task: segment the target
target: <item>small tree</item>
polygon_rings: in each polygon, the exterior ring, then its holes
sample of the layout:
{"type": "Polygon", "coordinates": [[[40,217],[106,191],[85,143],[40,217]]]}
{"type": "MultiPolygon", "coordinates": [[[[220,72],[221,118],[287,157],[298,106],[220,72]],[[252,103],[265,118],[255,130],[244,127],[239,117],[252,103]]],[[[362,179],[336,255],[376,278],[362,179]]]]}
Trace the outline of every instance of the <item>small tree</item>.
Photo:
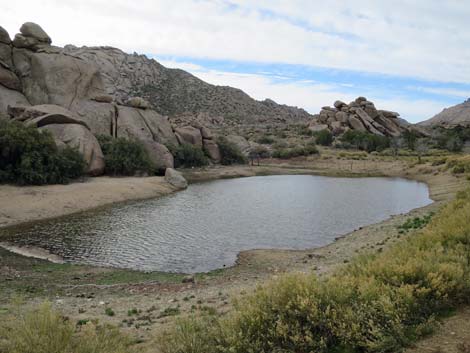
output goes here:
{"type": "Polygon", "coordinates": [[[415,149],[417,153],[418,157],[418,163],[422,164],[422,156],[428,152],[429,150],[429,148],[426,140],[424,139],[418,139],[416,143],[415,149]]]}

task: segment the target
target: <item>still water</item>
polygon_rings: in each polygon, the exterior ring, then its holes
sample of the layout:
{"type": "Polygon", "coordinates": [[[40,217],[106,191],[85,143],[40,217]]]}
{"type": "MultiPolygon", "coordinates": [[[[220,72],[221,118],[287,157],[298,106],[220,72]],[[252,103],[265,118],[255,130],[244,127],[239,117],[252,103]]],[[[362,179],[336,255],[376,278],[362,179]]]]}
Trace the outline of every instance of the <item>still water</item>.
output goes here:
{"type": "Polygon", "coordinates": [[[121,205],[53,220],[3,231],[2,239],[20,246],[31,245],[45,248],[54,254],[62,256],[67,262],[135,269],[145,271],[162,271],[191,273],[202,272],[233,265],[239,252],[244,250],[273,248],[282,249],[303,249],[322,246],[333,242],[335,238],[362,226],[379,222],[395,214],[403,213],[430,203],[427,185],[418,182],[394,178],[338,178],[314,176],[267,176],[214,181],[190,185],[188,189],[163,198],[121,205]]]}

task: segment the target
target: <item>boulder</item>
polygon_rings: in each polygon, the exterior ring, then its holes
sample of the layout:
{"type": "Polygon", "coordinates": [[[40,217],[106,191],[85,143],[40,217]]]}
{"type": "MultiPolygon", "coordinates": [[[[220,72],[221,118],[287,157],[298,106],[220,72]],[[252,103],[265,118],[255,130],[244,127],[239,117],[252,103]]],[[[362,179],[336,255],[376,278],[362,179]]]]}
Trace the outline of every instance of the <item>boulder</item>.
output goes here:
{"type": "Polygon", "coordinates": [[[201,132],[200,130],[191,126],[186,126],[188,127],[176,128],[175,131],[176,135],[180,144],[181,144],[185,143],[197,146],[202,148],[203,144],[201,132]]]}
{"type": "Polygon", "coordinates": [[[91,100],[80,100],[71,107],[71,111],[77,116],[79,120],[84,121],[95,135],[108,135],[117,137],[117,126],[116,117],[117,113],[114,104],[102,103],[91,100]]]}
{"type": "Polygon", "coordinates": [[[28,106],[30,105],[28,101],[25,96],[21,93],[17,91],[9,89],[0,85],[0,116],[3,116],[5,119],[8,115],[7,112],[9,106],[15,106],[19,105],[24,106],[28,106]]]}
{"type": "Polygon", "coordinates": [[[127,106],[141,109],[149,109],[150,107],[150,103],[144,99],[140,97],[133,97],[128,100],[127,100],[126,104],[127,106]]]}
{"type": "Polygon", "coordinates": [[[204,140],[205,139],[212,139],[213,137],[212,132],[208,128],[203,126],[203,127],[200,128],[201,134],[204,140]]]}
{"type": "Polygon", "coordinates": [[[172,168],[167,168],[165,172],[165,180],[170,184],[175,187],[179,189],[185,189],[189,186],[187,181],[181,173],[172,168]]]}
{"type": "Polygon", "coordinates": [[[67,124],[80,125],[84,127],[89,130],[88,126],[84,123],[69,116],[61,114],[51,113],[53,114],[48,114],[44,115],[31,119],[25,120],[25,125],[28,126],[42,127],[47,125],[56,124],[63,124],[61,125],[67,124]]]}
{"type": "Polygon", "coordinates": [[[18,105],[9,107],[8,112],[11,117],[16,120],[32,122],[28,125],[34,125],[39,127],[50,124],[77,124],[85,126],[88,130],[87,124],[79,119],[79,118],[70,111],[58,105],[45,104],[43,105],[30,106],[18,105]]]}
{"type": "Polygon", "coordinates": [[[383,110],[381,110],[377,111],[385,117],[391,119],[397,119],[400,115],[399,113],[391,111],[383,110]]]}
{"type": "Polygon", "coordinates": [[[216,142],[212,140],[204,139],[203,142],[203,146],[205,151],[212,161],[219,163],[221,160],[221,156],[219,148],[216,142]]]}
{"type": "Polygon", "coordinates": [[[346,103],[343,102],[339,100],[337,100],[336,102],[335,100],[334,106],[335,108],[340,109],[344,106],[346,106],[346,103]]]}
{"type": "Polygon", "coordinates": [[[242,136],[236,135],[229,135],[227,136],[226,137],[227,141],[233,144],[241,151],[246,154],[248,153],[251,147],[249,142],[242,136]]]}
{"type": "Polygon", "coordinates": [[[33,38],[41,42],[49,44],[52,42],[51,39],[43,29],[38,25],[34,23],[30,22],[26,22],[21,26],[20,31],[23,36],[33,38]]]}
{"type": "Polygon", "coordinates": [[[385,118],[381,113],[376,119],[375,121],[383,126],[386,130],[386,135],[394,137],[398,137],[401,133],[401,132],[400,128],[389,119],[385,118]]]}
{"type": "Polygon", "coordinates": [[[11,43],[11,41],[10,37],[8,33],[4,28],[0,26],[0,43],[9,44],[11,43]]]}
{"type": "Polygon", "coordinates": [[[0,84],[7,88],[19,91],[21,90],[21,83],[19,79],[16,74],[0,65],[0,84]]]}
{"type": "Polygon", "coordinates": [[[355,112],[359,117],[362,121],[364,125],[367,129],[370,132],[377,135],[383,135],[381,132],[376,129],[373,125],[374,121],[363,109],[359,108],[355,108],[355,112]]]}
{"type": "Polygon", "coordinates": [[[317,132],[330,129],[328,128],[330,127],[326,124],[314,124],[309,126],[308,129],[313,132],[317,132]]]}
{"type": "Polygon", "coordinates": [[[367,115],[368,115],[373,119],[375,119],[379,114],[377,110],[373,104],[371,105],[366,105],[363,109],[367,115]]]}
{"type": "Polygon", "coordinates": [[[46,104],[56,104],[71,109],[73,105],[82,100],[91,98],[105,93],[100,74],[97,68],[84,61],[62,53],[52,53],[41,52],[35,53],[25,50],[19,50],[13,50],[13,57],[17,71],[23,83],[23,93],[33,105],[46,104]]]}
{"type": "Polygon", "coordinates": [[[335,116],[337,121],[347,124],[348,120],[348,114],[346,112],[340,111],[341,112],[337,112],[335,116]]]}
{"type": "Polygon", "coordinates": [[[356,97],[355,103],[360,105],[362,101],[363,102],[367,101],[367,98],[361,96],[357,98],[356,97]]]}
{"type": "Polygon", "coordinates": [[[168,168],[174,168],[174,160],[173,156],[170,152],[167,147],[159,143],[149,140],[141,141],[143,144],[149,155],[150,159],[158,171],[162,171],[168,168]]]}
{"type": "Polygon", "coordinates": [[[16,34],[14,38],[12,43],[14,47],[35,50],[40,49],[41,45],[45,45],[45,43],[42,43],[38,40],[36,38],[30,37],[25,36],[21,34],[16,34]]]}
{"type": "Polygon", "coordinates": [[[77,149],[82,154],[87,165],[87,172],[89,175],[96,176],[103,174],[105,165],[104,157],[100,145],[96,138],[85,126],[76,124],[50,124],[39,128],[42,130],[47,130],[52,134],[58,145],[66,145],[77,149]]]}
{"type": "Polygon", "coordinates": [[[12,55],[12,48],[7,44],[0,43],[0,66],[3,66],[4,68],[11,69],[13,68],[12,55]]]}
{"type": "MultiPolygon", "coordinates": [[[[152,140],[159,143],[169,145],[177,145],[178,141],[167,118],[150,109],[145,110],[123,106],[117,106],[117,135],[127,137],[136,138],[143,141],[148,140],[152,140]]],[[[200,147],[202,147],[202,136],[201,138],[200,147]]],[[[198,131],[200,136],[199,129],[194,129],[198,131]]]]}
{"type": "Polygon", "coordinates": [[[363,124],[360,119],[352,115],[350,115],[348,119],[349,125],[350,125],[352,129],[360,131],[366,132],[367,130],[363,124]]]}

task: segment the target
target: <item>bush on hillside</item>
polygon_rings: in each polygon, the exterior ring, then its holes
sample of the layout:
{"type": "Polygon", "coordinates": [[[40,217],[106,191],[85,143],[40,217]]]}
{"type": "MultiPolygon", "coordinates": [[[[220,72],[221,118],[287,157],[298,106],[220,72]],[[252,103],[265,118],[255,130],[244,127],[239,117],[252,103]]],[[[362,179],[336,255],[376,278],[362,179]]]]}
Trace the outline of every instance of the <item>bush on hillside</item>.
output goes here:
{"type": "Polygon", "coordinates": [[[330,131],[325,129],[314,133],[315,140],[317,144],[324,146],[331,146],[334,140],[333,135],[330,131]]]}
{"type": "Polygon", "coordinates": [[[130,176],[134,175],[138,172],[144,172],[152,175],[155,172],[154,167],[150,159],[147,151],[142,143],[138,141],[130,140],[123,138],[114,138],[108,135],[98,135],[97,137],[102,149],[105,159],[105,173],[114,176],[120,175],[125,176],[130,176]]]}
{"type": "Polygon", "coordinates": [[[386,149],[386,148],[390,147],[390,140],[388,137],[375,135],[370,133],[353,130],[348,130],[342,135],[341,140],[342,143],[341,147],[346,148],[353,148],[366,151],[369,153],[375,151],[379,152],[386,149]]]}
{"type": "Polygon", "coordinates": [[[4,321],[0,325],[0,352],[9,353],[120,353],[130,353],[130,340],[124,336],[115,328],[108,326],[99,327],[89,323],[83,326],[76,327],[69,321],[51,309],[50,304],[44,304],[34,310],[23,313],[4,321]]]}
{"type": "Polygon", "coordinates": [[[257,142],[260,144],[268,144],[270,145],[274,143],[275,142],[275,138],[271,135],[264,135],[259,138],[258,138],[257,142]]]}
{"type": "Polygon", "coordinates": [[[275,149],[272,153],[272,157],[277,158],[284,159],[288,159],[301,156],[308,156],[320,153],[319,152],[314,142],[311,141],[303,146],[298,146],[287,148],[279,148],[275,149]]]}
{"type": "Polygon", "coordinates": [[[203,352],[207,353],[286,352],[397,352],[418,338],[431,332],[438,316],[444,315],[461,304],[469,302],[470,286],[470,224],[467,219],[470,212],[470,191],[459,194],[456,200],[449,204],[436,215],[426,227],[405,240],[375,255],[365,255],[327,277],[318,278],[314,275],[289,275],[257,289],[255,293],[239,300],[234,311],[226,315],[215,318],[202,317],[179,321],[174,328],[160,338],[160,347],[163,353],[203,352]]]}
{"type": "Polygon", "coordinates": [[[177,146],[167,146],[171,153],[173,154],[175,167],[184,167],[188,168],[195,167],[199,167],[207,165],[209,161],[203,150],[199,147],[189,144],[184,144],[177,146]]]}
{"type": "Polygon", "coordinates": [[[219,137],[217,141],[219,148],[221,156],[221,165],[243,164],[247,163],[247,159],[238,147],[238,146],[233,143],[229,141],[224,137],[219,137]]]}
{"type": "Polygon", "coordinates": [[[0,182],[13,183],[25,185],[63,184],[83,175],[86,166],[82,156],[77,150],[67,147],[58,149],[51,134],[47,131],[41,131],[34,127],[27,127],[18,122],[0,122],[0,182]]]}

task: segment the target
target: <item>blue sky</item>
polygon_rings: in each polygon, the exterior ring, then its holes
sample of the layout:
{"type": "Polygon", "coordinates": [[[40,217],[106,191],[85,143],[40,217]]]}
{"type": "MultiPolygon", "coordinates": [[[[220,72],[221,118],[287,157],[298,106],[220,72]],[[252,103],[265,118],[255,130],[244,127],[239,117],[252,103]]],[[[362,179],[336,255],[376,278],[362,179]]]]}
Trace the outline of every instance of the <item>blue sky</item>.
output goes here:
{"type": "Polygon", "coordinates": [[[115,0],[110,7],[108,0],[83,0],[76,2],[57,0],[24,0],[3,4],[0,16],[0,24],[14,36],[23,21],[32,21],[41,24],[57,45],[109,45],[131,52],[144,53],[170,67],[182,68],[210,83],[241,88],[256,99],[270,98],[280,103],[298,106],[316,114],[322,106],[330,105],[337,99],[349,101],[360,95],[365,96],[376,103],[377,108],[399,111],[406,120],[415,122],[431,117],[446,107],[459,103],[470,97],[470,2],[457,0],[391,0],[387,1],[367,0],[332,0],[328,1],[302,0],[140,0],[138,4],[129,0],[115,0]]]}

